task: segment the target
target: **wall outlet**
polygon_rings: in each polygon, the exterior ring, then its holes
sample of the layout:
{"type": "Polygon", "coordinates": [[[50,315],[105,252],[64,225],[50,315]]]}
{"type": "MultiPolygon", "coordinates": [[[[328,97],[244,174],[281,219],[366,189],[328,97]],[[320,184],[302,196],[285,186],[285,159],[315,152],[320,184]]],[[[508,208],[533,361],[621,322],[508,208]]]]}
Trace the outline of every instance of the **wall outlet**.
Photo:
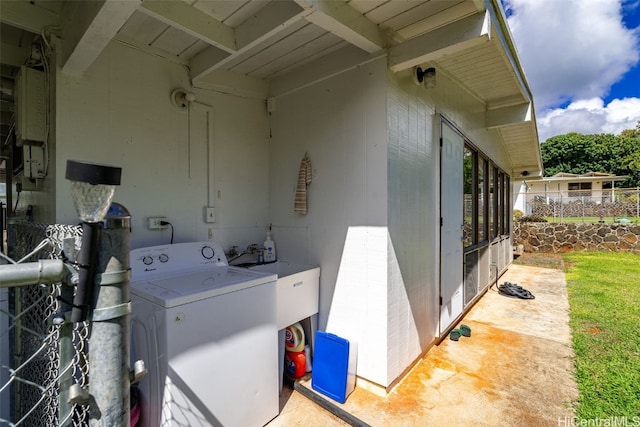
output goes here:
{"type": "Polygon", "coordinates": [[[166,228],[166,225],[161,225],[161,221],[166,221],[166,217],[149,217],[148,220],[148,228],[151,230],[155,230],[162,229],[166,228]]]}
{"type": "Polygon", "coordinates": [[[205,207],[204,218],[205,216],[205,222],[208,223],[214,223],[215,221],[215,207],[205,207]]]}

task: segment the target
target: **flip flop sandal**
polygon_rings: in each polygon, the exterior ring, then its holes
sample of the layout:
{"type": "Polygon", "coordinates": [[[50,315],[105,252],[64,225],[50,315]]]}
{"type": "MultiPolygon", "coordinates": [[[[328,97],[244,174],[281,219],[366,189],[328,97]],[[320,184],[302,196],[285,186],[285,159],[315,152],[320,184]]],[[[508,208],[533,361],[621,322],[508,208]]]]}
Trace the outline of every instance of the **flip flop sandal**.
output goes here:
{"type": "Polygon", "coordinates": [[[462,335],[462,336],[469,337],[471,336],[471,328],[468,326],[464,324],[461,324],[460,327],[460,331],[462,335]]]}
{"type": "Polygon", "coordinates": [[[450,336],[450,340],[457,341],[458,341],[461,335],[461,331],[456,329],[450,331],[449,338],[450,336]]]}

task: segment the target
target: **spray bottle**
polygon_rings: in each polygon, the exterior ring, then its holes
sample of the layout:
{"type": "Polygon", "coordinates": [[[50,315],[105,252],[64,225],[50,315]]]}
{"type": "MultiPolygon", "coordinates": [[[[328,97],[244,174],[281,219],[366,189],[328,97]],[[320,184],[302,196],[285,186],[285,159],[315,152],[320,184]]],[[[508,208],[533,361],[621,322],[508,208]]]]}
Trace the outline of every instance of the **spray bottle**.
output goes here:
{"type": "Polygon", "coordinates": [[[263,244],[264,248],[264,263],[276,261],[276,251],[275,244],[271,237],[271,229],[272,227],[270,223],[266,236],[266,239],[263,244]]]}

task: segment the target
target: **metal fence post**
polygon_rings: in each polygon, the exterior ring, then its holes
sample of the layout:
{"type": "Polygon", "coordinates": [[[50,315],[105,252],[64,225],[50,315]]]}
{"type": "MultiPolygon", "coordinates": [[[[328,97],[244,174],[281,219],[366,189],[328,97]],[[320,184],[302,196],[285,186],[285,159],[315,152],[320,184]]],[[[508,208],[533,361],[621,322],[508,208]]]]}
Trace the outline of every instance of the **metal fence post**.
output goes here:
{"type": "Polygon", "coordinates": [[[64,321],[64,313],[71,312],[71,305],[65,302],[73,300],[73,287],[63,284],[61,288],[61,293],[60,304],[58,312],[62,315],[62,323],[59,330],[59,341],[58,345],[59,353],[59,384],[58,415],[60,427],[73,425],[73,421],[72,416],[73,406],[69,401],[69,390],[73,382],[73,370],[71,366],[74,357],[73,336],[73,324],[68,321],[64,321]]]}
{"type": "Polygon", "coordinates": [[[91,329],[89,341],[89,390],[92,398],[90,420],[90,426],[130,426],[130,412],[129,345],[129,332],[131,305],[130,300],[130,265],[129,261],[130,241],[130,217],[125,208],[119,215],[105,218],[99,250],[96,286],[100,288],[94,294],[95,304],[91,319],[91,329]]]}
{"type": "MultiPolygon", "coordinates": [[[[59,351],[59,386],[58,411],[58,418],[60,427],[73,426],[73,405],[69,400],[70,395],[69,390],[73,383],[73,372],[72,365],[75,353],[73,345],[73,324],[65,314],[71,312],[71,304],[68,302],[73,300],[74,287],[66,283],[62,283],[60,290],[59,306],[57,311],[59,318],[56,320],[62,323],[59,330],[59,341],[58,345],[59,351]]],[[[64,239],[62,243],[63,247],[63,251],[71,261],[75,261],[75,238],[70,237],[64,239]]]]}

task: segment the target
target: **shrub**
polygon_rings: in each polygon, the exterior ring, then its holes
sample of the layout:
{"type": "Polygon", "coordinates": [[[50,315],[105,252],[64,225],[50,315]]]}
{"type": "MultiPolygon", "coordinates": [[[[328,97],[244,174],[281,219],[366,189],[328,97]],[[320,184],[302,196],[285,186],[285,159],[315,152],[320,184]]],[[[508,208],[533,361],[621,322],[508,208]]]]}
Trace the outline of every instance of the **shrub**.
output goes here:
{"type": "Polygon", "coordinates": [[[519,222],[548,222],[544,217],[533,215],[525,215],[527,216],[522,216],[519,220],[519,222]]]}
{"type": "Polygon", "coordinates": [[[515,209],[513,212],[513,217],[514,221],[518,222],[524,215],[524,214],[521,210],[515,209]]]}

